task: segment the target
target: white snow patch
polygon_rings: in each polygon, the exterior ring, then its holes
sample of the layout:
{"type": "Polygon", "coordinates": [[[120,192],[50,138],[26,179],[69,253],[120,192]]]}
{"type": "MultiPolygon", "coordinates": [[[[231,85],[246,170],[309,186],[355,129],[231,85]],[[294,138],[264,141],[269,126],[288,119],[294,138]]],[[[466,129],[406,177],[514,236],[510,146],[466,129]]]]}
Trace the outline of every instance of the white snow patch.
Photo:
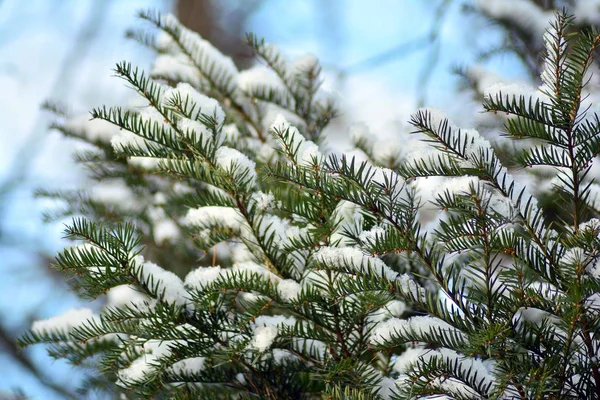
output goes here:
{"type": "Polygon", "coordinates": [[[68,333],[73,328],[82,324],[87,320],[94,320],[98,318],[90,308],[73,308],[60,315],[43,320],[33,322],[31,330],[36,333],[40,334],[44,332],[53,332],[68,333]]]}
{"type": "Polygon", "coordinates": [[[254,337],[251,345],[262,353],[270,347],[277,336],[280,328],[284,326],[292,326],[296,323],[294,317],[272,316],[260,316],[253,322],[254,330],[254,337]]]}
{"type": "Polygon", "coordinates": [[[180,53],[178,54],[159,54],[154,61],[151,75],[169,79],[173,81],[181,81],[186,82],[196,87],[201,86],[201,76],[199,71],[192,64],[186,55],[180,53]]]}
{"type": "Polygon", "coordinates": [[[215,163],[229,174],[236,180],[243,179],[250,188],[255,185],[257,178],[255,162],[251,160],[244,154],[235,149],[229,147],[223,146],[216,151],[215,158],[215,163]]]}
{"type": "Polygon", "coordinates": [[[184,219],[184,223],[189,226],[194,226],[206,229],[209,229],[215,226],[229,228],[236,231],[240,231],[241,225],[245,223],[243,217],[238,210],[230,207],[214,206],[207,206],[189,210],[184,219]]]}
{"type": "Polygon", "coordinates": [[[89,198],[94,201],[117,208],[119,210],[132,212],[139,211],[142,207],[139,201],[139,198],[123,180],[119,179],[113,179],[95,183],[89,190],[89,198]]]}
{"type": "Polygon", "coordinates": [[[132,285],[120,285],[110,289],[107,293],[107,306],[115,307],[127,305],[132,304],[142,304],[151,300],[132,285]]]}
{"type": "Polygon", "coordinates": [[[119,132],[119,128],[107,121],[99,119],[90,119],[90,114],[84,114],[79,116],[71,117],[65,121],[64,125],[67,130],[71,130],[82,135],[91,141],[97,141],[109,143],[113,137],[119,132]]]}
{"type": "Polygon", "coordinates": [[[314,254],[314,259],[318,262],[325,265],[333,265],[339,267],[348,267],[353,269],[357,272],[363,272],[371,271],[390,280],[394,280],[398,277],[398,273],[394,271],[389,267],[380,259],[376,257],[372,257],[365,254],[359,249],[351,247],[342,247],[340,248],[323,246],[314,254]]]}
{"type": "Polygon", "coordinates": [[[140,266],[140,278],[144,283],[148,284],[152,283],[152,287],[157,286],[159,295],[162,295],[165,302],[182,306],[187,304],[187,292],[184,287],[183,283],[180,278],[172,272],[168,271],[149,261],[144,261],[142,257],[138,256],[135,261],[136,265],[140,266]]]}
{"type": "Polygon", "coordinates": [[[251,197],[256,206],[259,210],[264,211],[275,206],[275,198],[272,192],[265,193],[261,191],[256,191],[258,192],[253,193],[251,197]]]}
{"type": "Polygon", "coordinates": [[[213,282],[218,279],[221,274],[224,270],[219,266],[213,267],[200,267],[193,270],[185,277],[185,285],[189,287],[195,288],[199,288],[207,285],[213,282]]]}
{"type": "Polygon", "coordinates": [[[174,88],[169,89],[164,93],[162,101],[163,105],[167,105],[170,102],[180,99],[182,104],[182,112],[187,115],[189,115],[192,120],[197,120],[202,115],[213,117],[219,126],[223,124],[225,117],[224,111],[222,109],[217,100],[200,93],[189,84],[187,83],[180,83],[174,88]]]}
{"type": "Polygon", "coordinates": [[[262,88],[269,90],[273,90],[277,92],[286,92],[287,90],[278,75],[271,69],[265,66],[258,65],[240,72],[238,76],[238,85],[243,91],[251,93],[255,92],[257,89],[262,88]]]}
{"type": "Polygon", "coordinates": [[[486,15],[493,19],[501,20],[507,20],[514,23],[522,29],[531,33],[534,39],[541,40],[542,36],[549,25],[549,22],[554,19],[554,15],[552,11],[545,11],[533,2],[526,0],[513,0],[509,1],[501,0],[477,0],[476,3],[477,8],[486,15]]]}
{"type": "Polygon", "coordinates": [[[277,286],[277,290],[284,301],[289,301],[298,297],[298,296],[301,291],[302,287],[299,283],[292,279],[280,280],[277,286]]]}
{"type": "Polygon", "coordinates": [[[171,367],[174,373],[181,375],[191,375],[203,371],[205,368],[206,357],[194,357],[181,360],[174,363],[171,367]]]}
{"type": "Polygon", "coordinates": [[[285,132],[287,130],[289,137],[288,141],[292,151],[296,151],[295,161],[301,164],[308,165],[312,165],[315,159],[318,163],[323,157],[319,150],[318,146],[313,142],[308,140],[300,133],[298,129],[290,124],[286,119],[283,114],[279,114],[275,119],[270,128],[271,131],[285,132]]]}
{"type": "Polygon", "coordinates": [[[370,340],[372,344],[381,344],[389,341],[394,337],[401,337],[414,334],[418,336],[426,334],[430,332],[436,332],[440,331],[451,334],[455,337],[466,339],[466,335],[441,319],[429,316],[417,316],[406,319],[393,318],[383,322],[379,323],[373,331],[370,340]]]}

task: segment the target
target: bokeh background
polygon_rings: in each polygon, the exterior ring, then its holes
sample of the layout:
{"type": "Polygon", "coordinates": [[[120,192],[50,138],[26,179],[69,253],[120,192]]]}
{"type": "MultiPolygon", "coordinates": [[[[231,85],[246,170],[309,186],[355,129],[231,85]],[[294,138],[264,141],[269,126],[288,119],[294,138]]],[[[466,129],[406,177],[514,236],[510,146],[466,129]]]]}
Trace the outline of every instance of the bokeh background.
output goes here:
{"type": "MultiPolygon", "coordinates": [[[[318,56],[324,68],[324,88],[338,93],[345,123],[366,123],[374,134],[388,139],[391,146],[403,146],[395,138],[398,131],[405,131],[410,113],[420,106],[432,106],[443,109],[462,126],[477,125],[480,108],[476,90],[477,82],[496,76],[512,81],[535,82],[537,47],[541,38],[540,26],[551,17],[551,9],[565,6],[578,13],[585,23],[596,24],[600,18],[599,1],[503,0],[90,0],[0,0],[0,399],[17,398],[20,394],[36,399],[76,399],[78,373],[62,362],[51,361],[43,348],[19,350],[13,341],[36,320],[57,314],[82,303],[50,265],[54,253],[65,244],[61,238],[62,222],[44,223],[43,212],[53,205],[32,195],[35,189],[67,189],[85,186],[86,176],[71,160],[77,144],[48,129],[53,117],[40,107],[47,100],[58,101],[73,111],[83,113],[98,105],[123,103],[131,94],[122,82],[112,77],[111,68],[122,59],[149,69],[154,54],[126,37],[126,29],[141,26],[135,11],[150,8],[179,15],[184,24],[200,33],[233,58],[241,68],[254,63],[240,39],[245,32],[253,32],[278,46],[290,58],[309,53],[318,56]],[[520,21],[505,21],[502,15],[518,10],[520,21]],[[534,57],[522,56],[526,48],[534,57]]],[[[348,133],[342,128],[333,137],[343,147],[348,133]]]]}

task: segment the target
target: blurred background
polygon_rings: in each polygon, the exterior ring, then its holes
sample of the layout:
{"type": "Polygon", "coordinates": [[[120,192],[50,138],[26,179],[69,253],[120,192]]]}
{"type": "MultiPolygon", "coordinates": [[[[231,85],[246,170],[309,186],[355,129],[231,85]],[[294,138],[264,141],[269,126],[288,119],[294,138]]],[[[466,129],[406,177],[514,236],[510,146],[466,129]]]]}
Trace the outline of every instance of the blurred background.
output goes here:
{"type": "MultiPolygon", "coordinates": [[[[239,68],[249,68],[254,61],[240,39],[247,32],[254,32],[276,45],[290,58],[312,52],[324,66],[324,89],[338,93],[345,123],[366,123],[371,131],[394,146],[402,145],[393,139],[397,132],[406,131],[409,114],[421,105],[444,109],[460,126],[484,126],[479,103],[483,86],[500,80],[525,82],[536,87],[543,43],[541,37],[554,9],[565,7],[576,15],[582,26],[600,22],[600,2],[593,0],[193,0],[0,0],[0,398],[77,399],[78,373],[62,362],[51,361],[43,348],[17,349],[14,340],[36,320],[54,315],[82,303],[50,265],[54,253],[66,244],[61,240],[62,222],[44,223],[43,216],[51,201],[33,197],[34,189],[71,189],[85,185],[86,175],[71,159],[77,144],[48,129],[53,117],[40,107],[47,100],[58,101],[79,114],[99,105],[123,103],[132,93],[111,74],[114,64],[122,59],[150,69],[154,54],[126,37],[127,29],[141,26],[135,11],[149,8],[178,15],[182,23],[196,31],[234,59],[239,68]]],[[[342,147],[348,132],[341,128],[334,135],[342,147]]]]}

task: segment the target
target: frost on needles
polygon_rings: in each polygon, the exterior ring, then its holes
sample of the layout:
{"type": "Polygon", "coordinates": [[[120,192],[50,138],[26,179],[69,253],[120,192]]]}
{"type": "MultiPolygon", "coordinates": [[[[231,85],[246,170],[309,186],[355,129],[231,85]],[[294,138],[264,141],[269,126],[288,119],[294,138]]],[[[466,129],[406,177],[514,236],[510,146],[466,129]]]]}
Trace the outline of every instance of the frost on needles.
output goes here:
{"type": "Polygon", "coordinates": [[[403,160],[393,156],[361,127],[352,134],[367,161],[332,154],[323,143],[330,120],[337,114],[334,100],[320,88],[320,66],[311,56],[288,62],[275,47],[248,35],[247,39],[262,65],[239,73],[229,58],[171,17],[142,12],[141,16],[158,30],[157,36],[132,31],[132,36],[160,52],[150,76],[127,63],[118,63],[115,73],[143,99],[144,107],[102,107],[92,110],[93,123],[72,117],[53,106],[61,119],[53,127],[93,145],[77,158],[90,169],[97,184],[90,192],[43,193],[71,204],[60,216],[78,214],[65,233],[77,243],[58,254],[55,267],[68,273],[75,288],[85,297],[107,296],[102,310],[80,309],[34,324],[21,344],[48,343],[51,355],[102,372],[90,375],[83,390],[101,386],[126,398],[351,399],[411,399],[445,395],[454,399],[600,398],[600,294],[598,186],[588,173],[600,149],[600,120],[585,107],[586,82],[600,38],[595,30],[570,35],[571,17],[559,13],[544,36],[547,52],[540,94],[529,95],[495,86],[484,101],[486,111],[507,114],[506,131],[511,138],[529,140],[518,160],[523,166],[552,166],[556,172],[553,190],[565,194],[572,219],[550,223],[531,192],[501,163],[489,142],[475,130],[459,128],[437,111],[422,109],[414,113],[410,123],[431,148],[403,160]],[[420,180],[436,175],[448,179],[429,200],[419,190],[420,180]],[[421,224],[423,206],[440,210],[434,223],[421,224]]]}

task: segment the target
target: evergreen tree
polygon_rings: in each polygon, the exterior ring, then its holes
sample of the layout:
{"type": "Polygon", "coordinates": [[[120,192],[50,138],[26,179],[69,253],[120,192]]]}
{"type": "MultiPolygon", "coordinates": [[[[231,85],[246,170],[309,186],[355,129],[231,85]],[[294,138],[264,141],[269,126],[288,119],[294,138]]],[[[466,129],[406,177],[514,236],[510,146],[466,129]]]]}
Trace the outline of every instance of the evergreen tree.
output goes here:
{"type": "MultiPolygon", "coordinates": [[[[545,42],[543,33],[556,12],[565,9],[574,14],[576,18],[569,26],[569,34],[575,34],[600,22],[600,4],[595,0],[520,0],[512,2],[483,1],[476,1],[474,6],[466,6],[467,12],[481,14],[490,24],[498,27],[501,34],[498,42],[479,54],[478,60],[479,64],[456,70],[463,79],[463,87],[471,92],[477,104],[481,103],[496,83],[514,84],[512,90],[534,92],[539,96],[543,90],[543,83],[540,77],[545,67],[545,42]],[[490,70],[485,66],[500,57],[508,57],[520,64],[528,76],[520,79],[510,79],[490,70]]],[[[523,182],[537,198],[548,220],[563,220],[572,223],[568,205],[570,200],[568,192],[562,190],[563,185],[555,185],[555,173],[552,167],[521,170],[517,155],[528,145],[521,141],[507,141],[502,139],[499,134],[508,117],[503,113],[494,114],[486,113],[475,116],[475,127],[493,143],[496,153],[505,166],[523,182]]],[[[582,93],[593,107],[600,99],[600,83],[597,65],[590,65],[590,72],[582,93]]],[[[594,165],[588,176],[598,179],[600,172],[594,165]]]]}
{"type": "Polygon", "coordinates": [[[93,198],[68,197],[90,219],[76,218],[66,230],[66,236],[81,243],[58,254],[56,267],[73,275],[72,283],[84,295],[95,298],[107,292],[110,303],[98,314],[86,309],[35,323],[20,344],[49,343],[51,355],[79,364],[90,361],[121,389],[124,398],[408,399],[445,395],[455,399],[600,398],[600,270],[598,266],[600,225],[592,202],[597,185],[588,175],[600,147],[600,119],[590,111],[583,93],[600,35],[592,29],[571,35],[572,18],[560,12],[547,32],[542,92],[522,93],[511,87],[497,87],[484,98],[485,111],[508,114],[505,130],[512,138],[528,140],[516,162],[526,166],[554,167],[556,185],[569,194],[570,221],[547,221],[535,197],[506,170],[492,147],[476,130],[458,128],[438,112],[421,108],[410,118],[416,132],[432,146],[406,160],[383,160],[373,152],[371,136],[356,135],[356,143],[370,158],[366,161],[327,152],[325,142],[328,124],[337,113],[334,104],[320,89],[319,64],[306,56],[289,64],[274,47],[250,35],[247,42],[266,66],[238,72],[232,62],[174,19],[147,12],[140,15],[162,32],[156,37],[136,32],[137,38],[161,52],[151,78],[126,62],[117,64],[115,72],[145,100],[142,108],[101,107],[92,111],[92,118],[109,122],[121,130],[109,143],[98,141],[99,152],[88,152],[79,159],[91,165],[100,181],[119,178],[136,196],[127,214],[118,203],[111,218],[101,218],[93,198]],[[139,204],[157,206],[167,214],[181,236],[170,235],[174,247],[150,253],[157,240],[149,238],[159,219],[149,219],[139,204]],[[430,202],[417,191],[416,181],[436,175],[448,178],[430,202]],[[428,202],[439,210],[438,218],[425,226],[419,221],[428,202]],[[186,249],[186,259],[176,256],[175,248],[186,249]],[[176,263],[182,279],[168,270],[176,263]],[[161,256],[162,268],[150,261],[161,256]]]}

